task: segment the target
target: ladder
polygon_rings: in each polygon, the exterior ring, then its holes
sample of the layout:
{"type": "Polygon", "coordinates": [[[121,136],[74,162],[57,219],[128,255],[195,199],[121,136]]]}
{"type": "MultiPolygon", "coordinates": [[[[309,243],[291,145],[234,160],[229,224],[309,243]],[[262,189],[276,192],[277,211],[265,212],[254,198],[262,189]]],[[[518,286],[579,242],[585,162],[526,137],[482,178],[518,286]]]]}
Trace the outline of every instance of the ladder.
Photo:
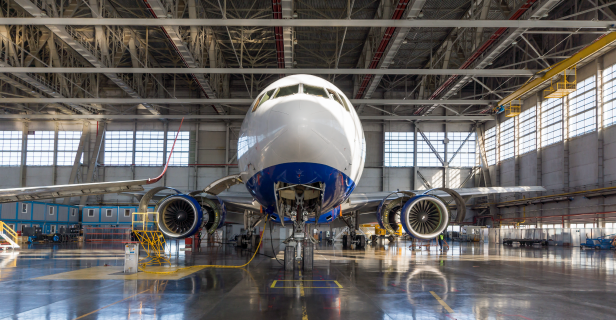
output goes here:
{"type": "Polygon", "coordinates": [[[20,247],[17,243],[17,233],[11,228],[6,224],[4,222],[0,221],[0,237],[7,241],[5,242],[0,242],[0,247],[4,250],[6,250],[6,248],[12,248],[13,250],[16,248],[20,248],[20,247]]]}

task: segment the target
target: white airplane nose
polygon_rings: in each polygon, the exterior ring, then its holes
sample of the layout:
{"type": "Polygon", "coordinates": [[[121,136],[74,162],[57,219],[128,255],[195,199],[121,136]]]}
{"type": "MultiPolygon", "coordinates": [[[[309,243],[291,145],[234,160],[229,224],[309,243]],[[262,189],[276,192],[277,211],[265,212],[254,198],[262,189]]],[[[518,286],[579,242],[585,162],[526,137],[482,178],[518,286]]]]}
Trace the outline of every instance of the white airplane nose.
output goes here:
{"type": "Polygon", "coordinates": [[[326,157],[334,158],[336,163],[344,166],[351,162],[350,144],[343,128],[342,108],[333,108],[326,99],[320,103],[321,98],[310,98],[279,103],[268,110],[268,132],[276,132],[274,156],[283,158],[287,162],[315,162],[326,157]]]}

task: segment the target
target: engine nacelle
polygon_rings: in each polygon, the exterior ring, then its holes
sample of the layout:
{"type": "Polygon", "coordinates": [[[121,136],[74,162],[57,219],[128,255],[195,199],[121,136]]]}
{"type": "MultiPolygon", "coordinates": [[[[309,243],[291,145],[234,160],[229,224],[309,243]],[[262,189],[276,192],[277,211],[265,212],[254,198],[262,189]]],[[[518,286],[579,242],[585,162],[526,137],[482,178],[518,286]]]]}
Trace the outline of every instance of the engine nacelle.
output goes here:
{"type": "Polygon", "coordinates": [[[158,205],[159,223],[159,229],[166,236],[170,238],[180,239],[189,237],[193,235],[202,227],[206,228],[207,232],[211,234],[223,225],[226,211],[223,202],[218,203],[204,197],[195,198],[189,195],[183,194],[178,194],[165,197],[158,205]]]}
{"type": "Polygon", "coordinates": [[[407,234],[417,239],[428,240],[434,239],[446,229],[449,223],[450,215],[447,206],[442,200],[435,196],[423,194],[412,198],[405,203],[400,214],[400,221],[407,234]]]}

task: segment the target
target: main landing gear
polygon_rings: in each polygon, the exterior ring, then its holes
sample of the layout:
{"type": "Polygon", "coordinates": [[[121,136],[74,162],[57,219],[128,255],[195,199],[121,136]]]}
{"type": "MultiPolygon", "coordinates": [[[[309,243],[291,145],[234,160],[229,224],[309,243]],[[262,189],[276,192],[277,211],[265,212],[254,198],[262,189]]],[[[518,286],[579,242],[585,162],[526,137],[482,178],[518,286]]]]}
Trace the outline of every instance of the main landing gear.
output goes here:
{"type": "Polygon", "coordinates": [[[341,216],[341,220],[347,224],[349,233],[348,235],[342,235],[342,242],[343,248],[350,248],[361,249],[365,248],[366,244],[366,236],[360,231],[359,226],[358,211],[349,216],[341,216]]]}

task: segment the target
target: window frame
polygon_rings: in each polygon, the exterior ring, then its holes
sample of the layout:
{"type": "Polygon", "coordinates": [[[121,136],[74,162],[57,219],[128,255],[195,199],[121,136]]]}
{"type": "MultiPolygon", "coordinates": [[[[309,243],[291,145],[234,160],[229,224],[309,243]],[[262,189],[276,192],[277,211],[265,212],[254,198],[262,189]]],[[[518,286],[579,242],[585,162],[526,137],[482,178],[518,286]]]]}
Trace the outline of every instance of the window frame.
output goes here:
{"type": "Polygon", "coordinates": [[[20,166],[22,161],[23,153],[22,155],[23,145],[23,132],[16,130],[4,130],[0,132],[0,166],[11,167],[20,166]]]}
{"type": "MultiPolygon", "coordinates": [[[[416,167],[442,167],[443,165],[438,159],[421,134],[416,136],[417,143],[417,147],[415,151],[417,154],[416,160],[417,158],[416,167]]],[[[445,153],[446,147],[443,141],[446,137],[445,132],[439,132],[423,132],[427,139],[432,145],[436,150],[442,159],[445,159],[445,153]],[[440,142],[440,144],[433,143],[435,142],[440,142]],[[438,135],[442,134],[442,138],[438,135]],[[430,137],[434,135],[436,137],[430,137]],[[442,147],[442,151],[440,150],[442,147]]]]}
{"type": "Polygon", "coordinates": [[[514,158],[516,153],[515,142],[515,118],[510,118],[500,123],[499,124],[499,135],[498,140],[499,154],[499,158],[498,162],[502,162],[509,159],[514,158]],[[503,128],[504,125],[507,128],[503,128]],[[503,141],[504,138],[507,141],[503,141]]]}
{"type": "Polygon", "coordinates": [[[542,101],[540,110],[541,114],[540,132],[541,140],[541,148],[543,148],[557,143],[563,141],[564,115],[564,103],[563,98],[553,98],[542,101]],[[546,131],[552,128],[556,128],[556,130],[546,131]],[[554,112],[559,110],[560,114],[554,112]],[[559,99],[560,103],[556,103],[559,99]],[[553,116],[549,118],[548,116],[553,116]],[[555,134],[551,137],[549,136],[555,134]]]}
{"type": "Polygon", "coordinates": [[[88,217],[92,217],[96,216],[94,214],[94,209],[88,209],[88,217]]]}
{"type": "Polygon", "coordinates": [[[135,145],[135,131],[123,130],[112,131],[106,130],[104,138],[104,162],[105,166],[132,166],[134,157],[135,145]],[[121,158],[118,156],[114,156],[114,154],[122,154],[129,155],[131,156],[121,158]],[[126,134],[128,137],[127,133],[130,133],[131,138],[122,138],[122,134],[126,134]],[[120,138],[112,137],[108,137],[108,135],[114,135],[117,133],[120,138]],[[110,146],[119,149],[117,150],[109,150],[110,146]],[[122,143],[122,141],[130,141],[130,143],[122,143]],[[127,164],[126,159],[130,159],[127,164]],[[115,142],[118,145],[114,145],[115,142]],[[118,161],[123,160],[125,161],[118,161]]]}
{"type": "Polygon", "coordinates": [[[28,134],[26,138],[26,166],[53,166],[55,161],[56,133],[55,131],[47,130],[41,130],[39,131],[32,131],[34,134],[28,134]],[[37,138],[37,133],[41,134],[37,138]]]}
{"type": "Polygon", "coordinates": [[[384,166],[393,168],[398,167],[414,167],[415,140],[414,132],[385,132],[384,161],[384,166]],[[395,163],[399,165],[393,165],[392,159],[398,160],[403,157],[396,157],[393,155],[400,155],[402,154],[407,155],[402,159],[405,159],[405,162],[395,161],[395,163]],[[399,139],[402,134],[406,135],[404,139],[399,139]],[[398,151],[402,146],[405,151],[398,151]],[[401,144],[398,142],[405,142],[405,144],[401,144]],[[408,161],[410,154],[410,164],[408,161]],[[410,143],[410,152],[409,149],[409,141],[410,143]],[[397,151],[392,151],[395,149],[397,151]]]}
{"type": "Polygon", "coordinates": [[[593,75],[576,84],[578,89],[567,96],[568,138],[576,137],[596,131],[597,119],[597,86],[596,75],[593,75]],[[591,80],[592,87],[587,81],[591,80]],[[582,89],[586,90],[578,93],[578,90],[582,90],[582,89]],[[583,125],[578,125],[583,122],[583,125]],[[579,100],[581,97],[582,101],[579,100]],[[586,123],[588,120],[589,124],[586,123]]]}
{"type": "Polygon", "coordinates": [[[130,217],[131,215],[130,209],[124,209],[124,217],[130,217]]]}
{"type": "Polygon", "coordinates": [[[328,99],[331,99],[328,92],[326,88],[319,86],[312,85],[302,84],[300,90],[301,93],[312,96],[317,97],[328,99]],[[322,90],[325,95],[318,95],[306,92],[306,88],[308,87],[322,90]]]}
{"type": "Polygon", "coordinates": [[[484,136],[484,146],[486,154],[487,165],[489,166],[496,165],[498,157],[498,145],[497,141],[498,129],[498,125],[495,126],[485,131],[484,136]],[[489,146],[492,146],[493,143],[493,148],[488,149],[489,146]],[[489,132],[493,130],[493,133],[489,132]],[[490,154],[493,153],[493,155],[490,154]]]}
{"type": "Polygon", "coordinates": [[[134,165],[141,167],[155,167],[164,165],[165,147],[165,131],[153,130],[151,131],[135,131],[134,138],[134,165]],[[147,158],[148,159],[155,159],[155,161],[142,161],[147,158]],[[149,133],[149,137],[145,136],[149,133]]]}
{"type": "Polygon", "coordinates": [[[522,155],[537,150],[537,106],[534,106],[521,113],[518,117],[518,147],[516,151],[518,155],[522,155]],[[531,125],[533,129],[528,129],[531,125]],[[531,111],[532,109],[532,115],[530,111],[531,111]]]}
{"type": "Polygon", "coordinates": [[[105,217],[110,218],[108,217],[113,217],[113,213],[112,209],[105,209],[105,217]]]}
{"type": "Polygon", "coordinates": [[[276,92],[273,95],[271,99],[272,100],[276,99],[280,97],[284,97],[291,96],[298,94],[302,91],[301,84],[293,84],[295,85],[290,85],[277,88],[276,92]],[[292,86],[296,86],[298,87],[297,92],[291,94],[280,96],[279,95],[280,91],[284,88],[294,87],[292,86]]]}
{"type": "Polygon", "coordinates": [[[475,167],[477,159],[476,156],[477,137],[475,132],[467,131],[469,132],[461,131],[448,131],[447,136],[448,142],[446,146],[448,159],[446,159],[449,167],[466,168],[475,167]],[[452,165],[452,160],[460,164],[461,165],[452,165]],[[451,158],[458,150],[460,149],[453,159],[451,158]],[[465,140],[470,134],[472,136],[465,140]],[[473,157],[469,158],[470,154],[473,157]],[[461,161],[463,159],[466,161],[461,161]],[[472,164],[468,163],[472,162],[472,164]]]}
{"type": "Polygon", "coordinates": [[[48,209],[48,214],[51,215],[55,215],[55,207],[51,206],[49,206],[48,209]]]}

